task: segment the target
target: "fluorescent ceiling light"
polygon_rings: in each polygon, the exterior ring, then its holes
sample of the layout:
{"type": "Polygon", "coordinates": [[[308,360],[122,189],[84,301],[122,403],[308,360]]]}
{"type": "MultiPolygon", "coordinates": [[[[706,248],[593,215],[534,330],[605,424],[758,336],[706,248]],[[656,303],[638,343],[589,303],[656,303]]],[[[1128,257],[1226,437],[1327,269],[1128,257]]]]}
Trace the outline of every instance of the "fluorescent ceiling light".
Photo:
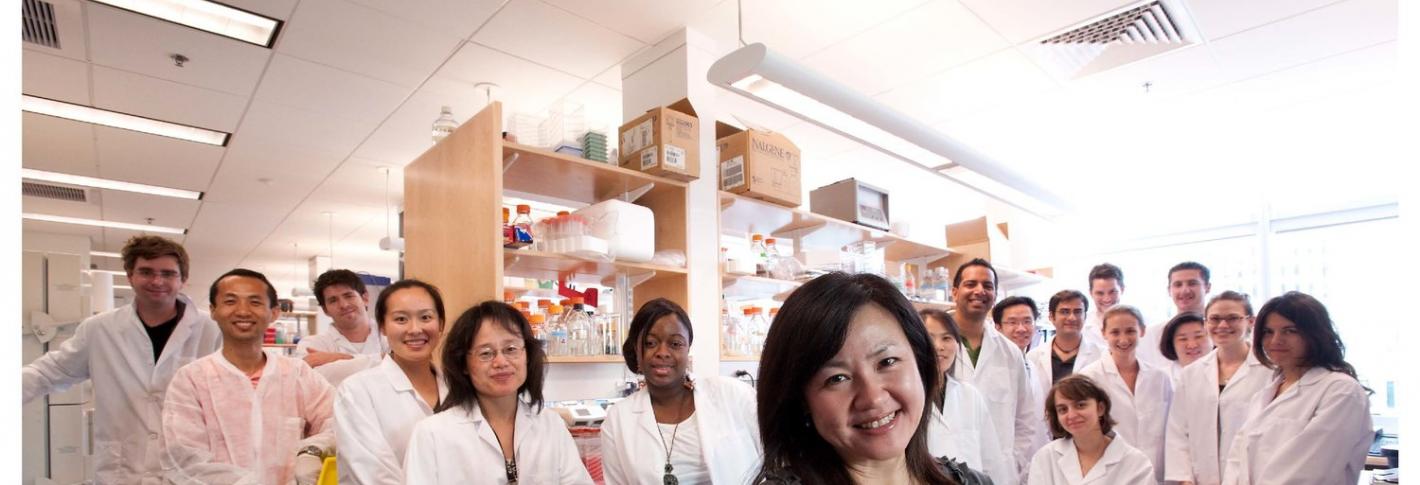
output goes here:
{"type": "Polygon", "coordinates": [[[122,258],[121,254],[116,252],[96,251],[89,251],[91,256],[107,257],[114,258],[122,258]]]}
{"type": "Polygon", "coordinates": [[[276,34],[282,25],[281,21],[218,3],[202,0],[94,0],[101,3],[149,16],[268,48],[273,45],[276,34]]]}
{"type": "Polygon", "coordinates": [[[21,106],[24,111],[95,124],[218,146],[225,146],[230,137],[228,133],[158,120],[28,95],[23,95],[21,106]]]}
{"type": "Polygon", "coordinates": [[[187,229],[153,225],[128,223],[80,218],[30,213],[23,213],[21,218],[29,220],[91,226],[138,231],[181,235],[186,234],[187,229]]]}
{"type": "Polygon", "coordinates": [[[135,183],[118,181],[75,175],[29,169],[22,169],[21,178],[58,183],[132,192],[154,195],[197,200],[201,200],[203,193],[199,192],[135,183]]]}
{"type": "Polygon", "coordinates": [[[716,61],[706,76],[711,83],[783,111],[945,178],[955,181],[984,195],[1043,217],[1062,215],[1070,207],[1063,199],[963,143],[840,83],[798,65],[791,60],[770,51],[762,44],[756,43],[741,48],[716,61]],[[969,178],[949,175],[933,168],[953,163],[995,183],[990,187],[973,185],[969,178]]]}

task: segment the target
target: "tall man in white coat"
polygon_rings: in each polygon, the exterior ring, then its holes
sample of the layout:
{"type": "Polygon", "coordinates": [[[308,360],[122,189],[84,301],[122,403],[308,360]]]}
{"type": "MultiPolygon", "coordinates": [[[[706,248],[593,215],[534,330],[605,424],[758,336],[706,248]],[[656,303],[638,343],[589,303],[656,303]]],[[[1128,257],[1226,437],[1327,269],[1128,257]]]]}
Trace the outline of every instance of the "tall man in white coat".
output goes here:
{"type": "Polygon", "coordinates": [[[1088,314],[1085,320],[1082,334],[1086,341],[1090,342],[1102,348],[1107,348],[1107,344],[1103,337],[1101,317],[1104,313],[1121,301],[1125,289],[1124,284],[1124,276],[1121,269],[1116,265],[1105,262],[1092,267],[1088,277],[1089,293],[1095,304],[1095,312],[1088,312],[1088,304],[1085,308],[1088,314]]]}
{"type": "Polygon", "coordinates": [[[93,380],[95,412],[92,441],[96,484],[161,484],[161,409],[169,383],[179,367],[218,350],[222,342],[219,328],[186,296],[180,293],[189,275],[189,260],[185,249],[176,242],[157,236],[137,236],[127,242],[122,251],[123,266],[135,292],[133,303],[91,317],[80,323],[73,338],[22,369],[24,403],[89,379],[93,380]]]}
{"type": "MultiPolygon", "coordinates": [[[[1199,263],[1187,260],[1174,266],[1168,272],[1168,292],[1175,306],[1174,315],[1191,312],[1203,315],[1206,298],[1211,289],[1209,268],[1199,263]]],[[[1161,323],[1149,325],[1138,346],[1137,357],[1156,367],[1167,370],[1175,368],[1175,363],[1164,357],[1160,350],[1160,341],[1168,321],[1168,318],[1161,323]]]]}
{"type": "Polygon", "coordinates": [[[369,295],[366,287],[357,274],[347,269],[332,269],[323,273],[316,279],[313,290],[323,312],[333,320],[332,331],[319,332],[302,340],[292,355],[302,359],[335,386],[354,373],[376,366],[391,349],[385,337],[372,329],[372,321],[368,314],[369,295]]]}
{"type": "Polygon", "coordinates": [[[956,319],[962,334],[960,353],[954,364],[954,376],[974,386],[984,394],[990,402],[992,422],[1000,436],[999,442],[1010,447],[1018,470],[1024,472],[1034,452],[1032,448],[1040,422],[1040,412],[1031,409],[1033,392],[1027,374],[1024,357],[1019,347],[986,322],[995,302],[998,279],[995,270],[987,260],[976,258],[960,266],[955,274],[953,284],[953,297],[956,304],[956,319]]]}

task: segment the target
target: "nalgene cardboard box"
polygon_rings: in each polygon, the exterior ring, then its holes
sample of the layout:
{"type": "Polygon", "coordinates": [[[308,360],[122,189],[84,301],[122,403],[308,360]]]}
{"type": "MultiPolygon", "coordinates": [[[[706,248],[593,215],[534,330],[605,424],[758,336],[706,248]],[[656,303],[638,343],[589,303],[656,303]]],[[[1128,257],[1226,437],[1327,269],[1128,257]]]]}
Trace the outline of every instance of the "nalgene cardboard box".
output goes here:
{"type": "Polygon", "coordinates": [[[664,177],[685,181],[697,179],[699,172],[699,121],[693,108],[688,99],[683,99],[668,106],[651,109],[641,116],[621,126],[619,130],[620,142],[619,163],[622,167],[664,177]]]}
{"type": "Polygon", "coordinates": [[[721,190],[771,202],[792,208],[800,206],[802,201],[801,174],[801,155],[797,146],[780,133],[753,129],[743,130],[721,123],[717,123],[717,147],[720,170],[720,186],[721,190]]]}

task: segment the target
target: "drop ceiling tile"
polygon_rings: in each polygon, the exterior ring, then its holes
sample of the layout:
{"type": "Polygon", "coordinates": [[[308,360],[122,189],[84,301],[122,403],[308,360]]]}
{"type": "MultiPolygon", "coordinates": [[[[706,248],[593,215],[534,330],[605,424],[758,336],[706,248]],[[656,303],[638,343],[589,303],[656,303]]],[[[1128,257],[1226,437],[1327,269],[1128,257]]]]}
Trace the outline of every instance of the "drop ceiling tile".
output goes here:
{"type": "Polygon", "coordinates": [[[88,237],[92,243],[103,240],[103,229],[98,227],[26,220],[22,221],[22,231],[28,233],[42,233],[88,237]]]}
{"type": "Polygon", "coordinates": [[[1217,57],[1220,67],[1233,79],[1242,79],[1394,40],[1398,34],[1398,6],[1395,0],[1349,0],[1236,34],[1211,43],[1210,48],[1217,57]]]}
{"type": "Polygon", "coordinates": [[[295,176],[301,179],[312,179],[319,180],[327,176],[344,160],[345,156],[302,147],[271,145],[253,141],[230,147],[218,175],[218,181],[237,174],[250,175],[250,179],[254,181],[260,178],[277,178],[287,176],[295,176]]]}
{"type": "Polygon", "coordinates": [[[280,20],[284,20],[289,19],[298,0],[223,0],[224,4],[253,13],[280,20]]]}
{"type": "Polygon", "coordinates": [[[507,0],[407,0],[395,2],[388,0],[349,0],[355,3],[376,9],[389,15],[433,27],[439,32],[467,39],[505,4],[507,0]]]}
{"type": "Polygon", "coordinates": [[[460,45],[460,37],[392,16],[380,11],[359,5],[352,5],[340,0],[305,0],[299,5],[278,49],[280,53],[411,88],[417,87],[439,67],[460,45]]]}
{"type": "Polygon", "coordinates": [[[39,214],[102,220],[103,216],[101,205],[99,201],[96,189],[86,189],[86,194],[90,199],[86,202],[81,202],[51,199],[31,196],[21,196],[21,212],[39,214]]]}
{"type": "MultiPolygon", "coordinates": [[[[284,210],[260,204],[205,201],[189,231],[185,242],[194,260],[201,258],[213,259],[217,258],[230,259],[233,263],[259,244],[278,224],[289,209],[284,210]]],[[[222,269],[219,273],[226,271],[229,267],[222,269]]]]}
{"type": "Polygon", "coordinates": [[[965,6],[977,14],[981,19],[1013,44],[1018,44],[1061,31],[1098,18],[1134,3],[1137,0],[1079,0],[1063,2],[1054,0],[958,0],[965,6]]]}
{"type": "Polygon", "coordinates": [[[643,46],[641,42],[536,0],[513,0],[472,37],[474,41],[504,52],[587,79],[594,77],[643,46]]]}
{"type": "Polygon", "coordinates": [[[21,117],[22,145],[22,167],[87,176],[97,176],[99,167],[94,125],[43,115],[24,112],[21,117]]]}
{"type": "Polygon", "coordinates": [[[695,0],[684,2],[667,2],[656,0],[548,0],[547,3],[647,44],[653,44],[686,25],[699,14],[708,10],[718,4],[721,0],[695,0]]]}
{"type": "Polygon", "coordinates": [[[619,138],[616,133],[623,121],[623,101],[621,92],[594,82],[588,82],[567,95],[564,100],[582,105],[585,119],[589,129],[601,130],[608,135],[609,149],[615,147],[619,142],[619,138]]]}
{"type": "Polygon", "coordinates": [[[357,207],[368,209],[382,210],[386,203],[386,178],[382,168],[392,168],[388,178],[388,186],[390,205],[396,205],[400,202],[403,189],[403,171],[397,167],[390,167],[382,163],[353,159],[340,167],[315,190],[311,194],[309,201],[334,204],[346,207],[357,207]]]}
{"type": "Polygon", "coordinates": [[[103,215],[105,220],[146,222],[151,217],[151,224],[162,226],[185,228],[191,224],[202,201],[181,199],[113,190],[102,190],[103,215]]]}
{"type": "Polygon", "coordinates": [[[278,53],[274,57],[254,98],[258,101],[272,103],[358,122],[377,123],[389,115],[413,89],[353,73],[314,63],[278,53]]]}
{"type": "Polygon", "coordinates": [[[622,80],[622,65],[617,65],[609,68],[594,78],[593,81],[609,88],[617,90],[621,90],[622,80]]]}
{"type": "Polygon", "coordinates": [[[247,99],[241,96],[193,86],[100,66],[93,66],[93,78],[94,106],[140,116],[230,133],[234,131],[246,107],[247,99]]]}
{"type": "MultiPolygon", "coordinates": [[[[869,2],[850,0],[782,0],[769,2],[743,2],[743,38],[746,43],[764,43],[779,54],[799,59],[815,53],[891,19],[925,3],[927,0],[888,0],[869,2]]],[[[726,53],[739,47],[737,23],[737,2],[725,1],[692,21],[690,26],[714,39],[719,48],[726,53]]]]}
{"type": "Polygon", "coordinates": [[[969,114],[1020,99],[1028,95],[1054,88],[1056,84],[1027,58],[1013,48],[947,70],[877,96],[878,100],[903,113],[927,124],[934,124],[940,121],[969,114]]]}
{"type": "MultiPolygon", "coordinates": [[[[474,101],[483,102],[486,95],[474,88],[474,83],[489,82],[497,84],[500,88],[495,94],[495,100],[503,102],[505,114],[515,112],[541,113],[550,103],[575,89],[583,83],[583,79],[521,59],[469,41],[463,46],[423,89],[431,92],[453,97],[472,97],[474,101]]],[[[454,113],[462,118],[471,117],[454,113]]]]}
{"type": "MultiPolygon", "coordinates": [[[[1204,91],[1184,98],[1179,102],[1198,106],[1201,110],[1214,112],[1256,110],[1279,108],[1287,109],[1343,93],[1369,91],[1389,84],[1397,79],[1398,61],[1397,42],[1388,42],[1377,46],[1359,50],[1204,91]]],[[[1316,121],[1329,120],[1334,118],[1315,118],[1316,121]]],[[[1349,120],[1342,123],[1348,125],[1353,124],[1349,120]]]]}
{"type": "Polygon", "coordinates": [[[1276,21],[1345,0],[1253,0],[1242,2],[1223,0],[1189,0],[1188,8],[1198,28],[1207,40],[1216,40],[1241,31],[1276,21]]]}
{"type": "Polygon", "coordinates": [[[475,100],[471,89],[467,90],[464,96],[450,96],[435,92],[426,87],[417,92],[397,110],[354,152],[354,156],[402,167],[412,162],[433,145],[432,134],[432,122],[440,116],[441,107],[447,106],[451,109],[454,119],[461,124],[485,106],[482,99],[475,100]]]}
{"type": "Polygon", "coordinates": [[[58,49],[25,42],[21,43],[26,53],[35,52],[65,57],[83,62],[88,60],[86,29],[77,26],[82,26],[84,16],[83,3],[79,0],[48,0],[53,7],[54,22],[57,30],[58,49]]]}
{"type": "Polygon", "coordinates": [[[1144,95],[1149,99],[1166,99],[1218,86],[1231,80],[1229,72],[1221,68],[1212,52],[1205,46],[1197,45],[1172,51],[1065,84],[1066,90],[1072,94],[1096,100],[1134,102],[1144,95]]]}
{"type": "Polygon", "coordinates": [[[85,105],[91,105],[89,91],[89,69],[87,63],[49,54],[38,50],[24,49],[22,55],[22,89],[25,94],[85,105]]]}
{"type": "Polygon", "coordinates": [[[380,124],[379,120],[353,120],[286,106],[270,102],[256,101],[251,105],[238,130],[233,136],[229,146],[235,147],[249,142],[266,145],[301,148],[341,157],[348,154],[380,124]]]}
{"type": "Polygon", "coordinates": [[[805,65],[868,95],[875,95],[902,84],[1008,47],[1007,42],[955,0],[936,0],[910,11],[804,59],[805,65]]]}
{"type": "Polygon", "coordinates": [[[225,148],[106,127],[95,127],[99,157],[99,177],[144,183],[189,190],[205,190],[223,154],[225,148]]]}
{"type": "Polygon", "coordinates": [[[269,49],[138,14],[89,2],[86,9],[91,40],[93,63],[181,83],[246,96],[252,94],[271,54],[269,49]],[[170,56],[176,52],[189,58],[182,68],[175,66],[170,56]]]}

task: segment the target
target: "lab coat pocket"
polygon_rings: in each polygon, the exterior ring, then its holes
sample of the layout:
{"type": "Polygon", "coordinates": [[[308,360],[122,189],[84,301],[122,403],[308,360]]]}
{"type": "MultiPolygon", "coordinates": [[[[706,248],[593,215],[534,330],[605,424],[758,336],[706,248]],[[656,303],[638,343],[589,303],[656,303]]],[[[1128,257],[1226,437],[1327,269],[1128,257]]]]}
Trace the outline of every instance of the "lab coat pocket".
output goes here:
{"type": "MultiPolygon", "coordinates": [[[[123,443],[118,440],[109,440],[97,441],[97,440],[92,443],[93,448],[92,455],[93,462],[96,466],[95,475],[99,477],[106,477],[121,476],[116,473],[126,464],[122,458],[122,453],[123,443]]],[[[158,450],[161,452],[165,450],[158,450]]]]}

